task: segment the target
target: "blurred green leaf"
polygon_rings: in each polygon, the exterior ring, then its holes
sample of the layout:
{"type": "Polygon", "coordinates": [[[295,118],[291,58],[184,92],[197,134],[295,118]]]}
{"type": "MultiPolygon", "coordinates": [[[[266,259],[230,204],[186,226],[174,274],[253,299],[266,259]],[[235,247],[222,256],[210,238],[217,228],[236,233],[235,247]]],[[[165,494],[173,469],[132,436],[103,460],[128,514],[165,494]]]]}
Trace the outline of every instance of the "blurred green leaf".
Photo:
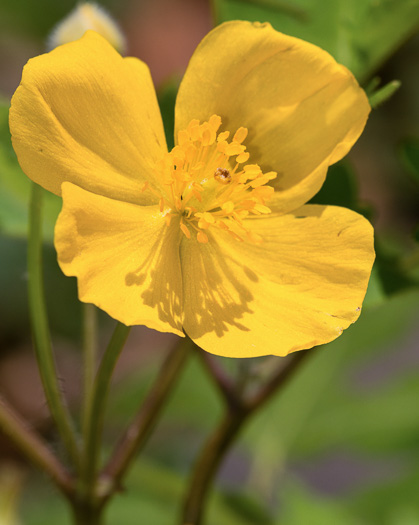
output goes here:
{"type": "MultiPolygon", "coordinates": [[[[107,516],[109,525],[136,525],[140,522],[155,525],[172,525],[178,521],[186,485],[184,476],[157,463],[143,458],[134,465],[126,484],[127,491],[113,500],[107,516]]],[[[256,525],[260,522],[254,521],[255,503],[251,501],[247,506],[242,500],[242,505],[239,510],[230,504],[226,504],[226,498],[215,490],[210,497],[210,503],[207,521],[207,525],[256,525]],[[245,513],[243,507],[247,509],[245,513]]],[[[264,525],[270,525],[266,521],[264,525]]]]}
{"type": "MultiPolygon", "coordinates": [[[[177,522],[179,517],[183,498],[186,489],[185,476],[154,461],[143,458],[133,465],[124,486],[124,490],[113,498],[105,512],[105,521],[107,525],[136,525],[140,523],[156,525],[172,525],[177,522]]],[[[70,523],[69,510],[64,502],[51,488],[48,484],[40,482],[39,476],[35,476],[27,486],[20,503],[20,514],[25,525],[42,525],[58,523],[65,525],[70,523]]],[[[253,521],[256,505],[253,501],[246,505],[242,496],[242,507],[239,511],[226,501],[225,497],[215,490],[210,498],[210,507],[206,524],[211,525],[256,525],[261,522],[253,521]],[[243,507],[250,510],[243,513],[243,507]]],[[[268,521],[263,525],[269,525],[268,521]]]]}
{"type": "Polygon", "coordinates": [[[411,471],[390,481],[385,481],[366,490],[358,491],[347,503],[347,508],[353,509],[360,515],[364,517],[368,525],[416,525],[419,521],[419,499],[417,496],[419,492],[419,462],[417,457],[416,461],[410,462],[411,471]]]}
{"type": "MultiPolygon", "coordinates": [[[[191,356],[183,371],[181,380],[170,397],[162,423],[170,425],[174,422],[187,421],[189,425],[196,425],[203,434],[213,427],[217,417],[221,412],[221,399],[216,391],[197,357],[191,356]],[[202,410],[205,406],[205,418],[202,417],[202,410]]],[[[129,377],[124,378],[124,382],[118,389],[109,401],[109,413],[112,420],[118,423],[126,422],[138,409],[157,373],[157,366],[150,366],[135,370],[129,377]]],[[[163,361],[163,355],[158,360],[163,361]]],[[[163,435],[167,434],[163,430],[163,435]]]]}
{"type": "MultiPolygon", "coordinates": [[[[15,32],[24,32],[29,35],[40,38],[45,38],[57,23],[70,13],[79,3],[77,0],[61,0],[58,2],[55,0],[37,0],[36,2],[25,0],[7,0],[0,2],[0,28],[3,32],[13,28],[15,32]]],[[[119,11],[126,7],[128,0],[101,0],[100,4],[113,12],[119,11]]]]}
{"type": "Polygon", "coordinates": [[[284,490],[280,493],[280,499],[281,503],[279,511],[278,521],[274,522],[278,525],[371,525],[371,523],[360,520],[359,516],[354,515],[341,503],[333,499],[319,496],[311,493],[301,485],[293,480],[287,483],[284,490]]]}
{"type": "Polygon", "coordinates": [[[242,490],[241,492],[234,491],[225,491],[222,497],[224,502],[239,516],[242,516],[245,521],[250,521],[254,525],[274,525],[274,519],[268,513],[266,508],[262,507],[261,503],[248,491],[246,492],[242,490]]]}
{"type": "Polygon", "coordinates": [[[364,300],[363,307],[364,309],[376,306],[383,302],[387,297],[384,290],[383,285],[376,266],[374,266],[371,274],[366,295],[364,300]]]}
{"type": "Polygon", "coordinates": [[[403,261],[406,254],[406,248],[397,242],[401,239],[381,236],[377,235],[375,244],[376,256],[375,269],[380,279],[384,292],[389,295],[402,291],[419,284],[414,275],[405,265],[403,261]]]}
{"type": "Polygon", "coordinates": [[[415,181],[415,182],[419,184],[419,139],[415,137],[411,137],[403,141],[399,149],[400,157],[406,169],[410,174],[415,181]]]}
{"type": "Polygon", "coordinates": [[[277,30],[303,39],[318,45],[332,54],[337,61],[345,65],[353,72],[360,82],[363,82],[374,73],[383,62],[410,36],[419,28],[419,0],[339,0],[255,0],[213,0],[217,23],[229,20],[269,21],[277,30]]]}
{"type": "Polygon", "coordinates": [[[350,162],[345,159],[329,167],[326,179],[323,185],[319,191],[309,202],[315,204],[340,206],[351,209],[363,215],[370,221],[373,215],[373,210],[368,206],[359,203],[358,184],[356,174],[350,162]]]}
{"type": "MultiPolygon", "coordinates": [[[[0,236],[0,252],[1,256],[0,273],[0,287],[1,291],[0,312],[0,332],[4,338],[16,339],[16,336],[28,339],[30,330],[27,306],[26,249],[26,243],[24,239],[0,236]]],[[[52,331],[66,337],[78,338],[80,334],[81,316],[80,303],[77,298],[77,290],[75,278],[66,277],[61,271],[57,263],[55,249],[50,245],[44,245],[43,254],[46,298],[49,318],[52,331]]]]}
{"type": "Polygon", "coordinates": [[[349,162],[342,161],[329,167],[326,179],[320,191],[311,199],[310,203],[316,204],[341,206],[354,210],[358,210],[358,186],[355,174],[349,162]]]}
{"type": "MultiPolygon", "coordinates": [[[[312,355],[294,378],[278,396],[274,398],[267,408],[255,416],[244,435],[244,440],[250,450],[256,451],[251,482],[262,487],[272,486],[272,481],[284,467],[285,462],[290,458],[310,457],[330,451],[332,447],[346,447],[366,450],[376,445],[382,450],[419,442],[419,418],[412,416],[412,401],[419,398],[419,378],[408,370],[390,377],[388,381],[366,391],[356,384],[356,372],[377,362],[378,352],[383,355],[402,341],[406,332],[415,325],[419,312],[419,290],[414,290],[395,296],[374,308],[365,309],[359,320],[338,339],[321,348],[308,350],[312,355]]],[[[393,357],[397,361],[397,352],[393,357]]]]}
{"type": "MultiPolygon", "coordinates": [[[[31,186],[31,182],[24,174],[19,165],[12,146],[8,123],[8,113],[9,105],[4,102],[0,103],[0,232],[7,235],[21,237],[26,237],[27,233],[28,211],[28,205],[31,186]]],[[[55,223],[61,207],[61,199],[49,192],[45,192],[44,221],[44,240],[52,242],[55,223]]]]}
{"type": "Polygon", "coordinates": [[[173,77],[164,85],[158,90],[158,99],[163,120],[167,144],[169,151],[174,147],[174,138],[175,116],[175,103],[180,80],[176,77],[173,77]]]}

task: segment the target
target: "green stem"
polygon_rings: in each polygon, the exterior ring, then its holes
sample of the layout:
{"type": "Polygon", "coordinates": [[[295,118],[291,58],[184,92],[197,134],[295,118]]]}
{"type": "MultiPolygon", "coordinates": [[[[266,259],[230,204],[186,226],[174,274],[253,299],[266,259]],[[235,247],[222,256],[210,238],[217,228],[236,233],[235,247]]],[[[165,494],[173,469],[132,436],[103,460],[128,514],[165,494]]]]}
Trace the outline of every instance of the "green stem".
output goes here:
{"type": "Polygon", "coordinates": [[[200,351],[198,354],[210,378],[218,389],[226,404],[233,407],[241,404],[241,401],[239,393],[236,388],[236,386],[228,375],[227,375],[222,367],[217,364],[216,357],[204,351],[200,351]]]}
{"type": "Polygon", "coordinates": [[[104,499],[108,499],[114,491],[119,489],[123,477],[126,473],[128,468],[139,451],[146,443],[167,400],[177,382],[179,375],[182,370],[193,345],[189,337],[180,340],[176,348],[170,350],[161,368],[154,384],[143,403],[139,412],[117,445],[113,454],[103,472],[102,478],[105,482],[106,491],[103,495],[104,499]]]}
{"type": "Polygon", "coordinates": [[[185,499],[181,523],[184,525],[201,525],[203,519],[205,508],[204,504],[212,482],[225,455],[241,428],[247,416],[247,411],[237,410],[227,410],[219,425],[203,447],[195,464],[186,499],[185,499]]]}
{"type": "Polygon", "coordinates": [[[80,458],[75,431],[69,411],[60,391],[50,337],[43,286],[42,245],[42,219],[43,189],[33,182],[30,201],[29,235],[28,242],[28,288],[29,308],[35,351],[41,378],[47,402],[65,446],[77,470],[80,468],[80,458]]]}
{"type": "Polygon", "coordinates": [[[288,382],[300,365],[312,352],[302,351],[292,355],[283,363],[272,377],[255,395],[247,399],[244,392],[239,403],[237,399],[233,404],[228,402],[229,398],[226,398],[226,410],[223,418],[215,431],[205,444],[194,465],[184,505],[181,521],[182,525],[202,525],[204,515],[205,505],[211,484],[221,463],[237,435],[250,416],[263,406],[281,388],[288,382]]]}
{"type": "Polygon", "coordinates": [[[85,443],[87,439],[88,419],[88,411],[92,401],[92,390],[95,376],[97,361],[97,316],[96,307],[91,304],[83,304],[83,390],[83,423],[82,425],[84,438],[85,443]]]}
{"type": "Polygon", "coordinates": [[[369,96],[369,101],[371,108],[375,109],[382,104],[391,98],[395,93],[395,92],[399,90],[401,86],[401,82],[398,80],[393,80],[377,90],[369,96]]]}
{"type": "Polygon", "coordinates": [[[73,481],[66,469],[53,454],[37,433],[30,429],[27,425],[5,400],[0,397],[0,428],[12,441],[27,458],[36,466],[48,474],[66,497],[70,497],[73,492],[73,481]]]}
{"type": "Polygon", "coordinates": [[[81,502],[72,502],[73,521],[74,525],[102,525],[103,521],[103,514],[102,509],[94,506],[90,506],[81,502]]]}
{"type": "Polygon", "coordinates": [[[86,418],[86,428],[85,432],[86,438],[84,452],[83,465],[84,469],[82,483],[82,491],[87,497],[91,499],[94,492],[101,446],[101,440],[105,408],[109,391],[111,378],[113,371],[129,333],[130,328],[120,323],[118,323],[102,359],[94,382],[90,405],[87,409],[86,418]]]}

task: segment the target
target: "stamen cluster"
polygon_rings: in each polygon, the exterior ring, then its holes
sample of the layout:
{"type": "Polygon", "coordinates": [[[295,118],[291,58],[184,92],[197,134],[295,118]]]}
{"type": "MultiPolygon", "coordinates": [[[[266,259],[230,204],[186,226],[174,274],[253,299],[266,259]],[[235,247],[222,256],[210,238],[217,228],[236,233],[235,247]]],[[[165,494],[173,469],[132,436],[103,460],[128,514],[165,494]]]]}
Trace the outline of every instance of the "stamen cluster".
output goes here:
{"type": "Polygon", "coordinates": [[[229,143],[230,131],[218,132],[222,122],[218,115],[213,115],[208,121],[201,124],[198,120],[192,120],[186,128],[178,133],[178,143],[157,165],[157,176],[166,190],[160,197],[160,211],[164,213],[168,224],[174,215],[181,215],[180,227],[184,235],[189,239],[194,232],[199,242],[204,243],[208,242],[206,231],[211,228],[219,228],[227,232],[240,242],[246,238],[254,242],[261,242],[260,238],[248,230],[242,221],[251,214],[255,215],[268,214],[272,211],[264,203],[273,195],[274,189],[266,184],[278,175],[274,172],[263,173],[258,164],[246,164],[250,157],[243,143],[249,131],[245,128],[240,126],[229,143]]]}

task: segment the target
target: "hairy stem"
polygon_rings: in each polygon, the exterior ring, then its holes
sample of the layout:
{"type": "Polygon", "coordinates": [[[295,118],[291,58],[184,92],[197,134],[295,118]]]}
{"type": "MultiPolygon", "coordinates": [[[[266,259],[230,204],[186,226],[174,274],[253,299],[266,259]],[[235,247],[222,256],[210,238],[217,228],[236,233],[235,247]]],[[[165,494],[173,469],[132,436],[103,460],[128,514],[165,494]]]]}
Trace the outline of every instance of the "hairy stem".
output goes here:
{"type": "Polygon", "coordinates": [[[96,307],[91,304],[83,304],[83,417],[82,424],[84,439],[85,443],[87,439],[87,432],[89,427],[88,422],[88,412],[92,402],[93,387],[97,362],[97,316],[96,307]]]}
{"type": "Polygon", "coordinates": [[[29,215],[30,213],[28,247],[28,286],[29,310],[35,351],[41,378],[47,402],[60,434],[69,455],[77,470],[80,470],[80,457],[76,435],[69,411],[60,391],[51,342],[47,316],[43,285],[42,246],[42,224],[43,190],[38,184],[32,183],[29,215]]]}
{"type": "Polygon", "coordinates": [[[86,420],[85,437],[83,464],[82,492],[86,495],[88,500],[92,498],[95,488],[96,478],[101,448],[101,440],[103,425],[104,413],[110,386],[111,377],[116,364],[129,333],[130,328],[119,322],[116,327],[102,359],[94,382],[90,405],[86,408],[86,420]]]}
{"type": "Polygon", "coordinates": [[[176,347],[169,352],[159,372],[155,382],[142,404],[136,417],[120,440],[102,474],[102,478],[109,481],[104,485],[109,488],[103,495],[104,499],[108,499],[114,491],[119,489],[123,478],[135,457],[147,441],[167,401],[175,386],[193,345],[189,338],[180,340],[176,347]]]}
{"type": "Polygon", "coordinates": [[[36,466],[49,475],[59,489],[66,497],[70,497],[73,491],[73,481],[69,474],[65,468],[54,455],[39,435],[31,429],[4,399],[0,398],[0,428],[11,440],[16,447],[36,466]]]}

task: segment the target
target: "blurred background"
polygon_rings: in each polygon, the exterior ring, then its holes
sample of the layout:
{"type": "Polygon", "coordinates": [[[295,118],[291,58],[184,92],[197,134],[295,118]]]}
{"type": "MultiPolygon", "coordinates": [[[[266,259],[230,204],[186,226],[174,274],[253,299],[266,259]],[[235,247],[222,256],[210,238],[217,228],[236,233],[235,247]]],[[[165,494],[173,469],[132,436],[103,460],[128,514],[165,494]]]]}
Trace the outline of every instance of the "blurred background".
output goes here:
{"type": "MultiPolygon", "coordinates": [[[[118,0],[100,2],[108,9],[127,38],[127,54],[143,59],[151,68],[170,142],[177,85],[197,44],[216,22],[237,18],[271,22],[276,29],[319,44],[352,70],[366,90],[377,89],[396,79],[402,86],[390,99],[373,110],[364,133],[346,160],[331,168],[325,185],[312,202],[343,205],[366,215],[376,228],[377,260],[360,320],[333,343],[316,349],[289,386],[250,421],[223,466],[211,501],[208,525],[336,525],[419,525],[419,114],[419,0],[118,0]]],[[[26,246],[28,182],[18,166],[10,142],[7,119],[10,98],[19,83],[22,69],[29,58],[44,52],[50,30],[78,4],[72,0],[0,0],[0,392],[45,436],[59,453],[60,447],[46,407],[32,350],[26,302],[26,246]]],[[[188,471],[204,440],[222,413],[222,402],[196,358],[192,358],[147,449],[132,469],[125,489],[109,507],[108,523],[137,523],[174,524],[188,471]]],[[[53,224],[59,209],[59,200],[51,196],[47,202],[44,251],[47,301],[62,387],[76,415],[79,411],[81,376],[80,352],[81,312],[74,279],[63,277],[56,263],[52,239],[53,224]]],[[[66,508],[46,478],[32,469],[4,437],[0,437],[0,523],[7,525],[69,523],[66,508]]],[[[133,329],[118,366],[107,416],[106,439],[110,447],[136,411],[165,354],[173,347],[177,338],[139,327],[133,329]]],[[[252,359],[247,364],[257,376],[274,368],[280,358],[252,359]]],[[[106,344],[114,322],[101,314],[101,343],[106,344]]],[[[219,363],[232,375],[239,374],[239,362],[218,358],[219,363]]]]}

